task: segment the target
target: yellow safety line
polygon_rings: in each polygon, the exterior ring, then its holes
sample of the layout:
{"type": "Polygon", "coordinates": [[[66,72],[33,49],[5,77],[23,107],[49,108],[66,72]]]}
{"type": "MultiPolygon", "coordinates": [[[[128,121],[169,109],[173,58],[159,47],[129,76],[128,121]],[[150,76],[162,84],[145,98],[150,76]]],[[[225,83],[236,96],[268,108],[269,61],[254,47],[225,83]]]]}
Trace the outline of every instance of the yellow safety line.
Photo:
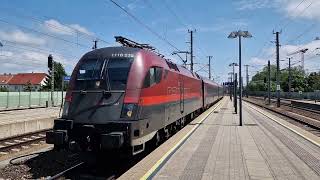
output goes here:
{"type": "MultiPolygon", "coordinates": [[[[139,179],[144,180],[145,180],[149,178],[153,173],[164,161],[168,156],[182,144],[182,142],[186,140],[189,135],[195,131],[195,130],[200,124],[201,123],[216,109],[222,104],[222,101],[220,101],[216,106],[198,123],[177,143],[168,151],[166,153],[163,157],[158,160],[152,168],[148,170],[146,174],[139,179]]],[[[224,101],[224,97],[222,100],[224,101]]]]}
{"type": "Polygon", "coordinates": [[[276,122],[282,126],[288,129],[297,134],[306,139],[317,146],[320,147],[320,144],[312,139],[311,139],[298,131],[290,127],[289,127],[283,123],[270,116],[266,114],[259,108],[257,108],[252,105],[248,103],[246,104],[253,109],[254,109],[263,115],[276,122]]]}

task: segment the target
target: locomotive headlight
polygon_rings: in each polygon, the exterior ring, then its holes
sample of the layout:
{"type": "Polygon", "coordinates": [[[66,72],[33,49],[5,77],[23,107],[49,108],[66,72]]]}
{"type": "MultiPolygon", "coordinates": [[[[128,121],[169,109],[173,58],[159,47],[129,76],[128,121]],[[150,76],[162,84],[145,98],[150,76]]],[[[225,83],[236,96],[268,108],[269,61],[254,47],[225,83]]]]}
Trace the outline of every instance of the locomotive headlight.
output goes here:
{"type": "Polygon", "coordinates": [[[122,109],[121,116],[123,118],[131,118],[133,115],[133,113],[136,108],[136,104],[124,104],[122,109]]]}

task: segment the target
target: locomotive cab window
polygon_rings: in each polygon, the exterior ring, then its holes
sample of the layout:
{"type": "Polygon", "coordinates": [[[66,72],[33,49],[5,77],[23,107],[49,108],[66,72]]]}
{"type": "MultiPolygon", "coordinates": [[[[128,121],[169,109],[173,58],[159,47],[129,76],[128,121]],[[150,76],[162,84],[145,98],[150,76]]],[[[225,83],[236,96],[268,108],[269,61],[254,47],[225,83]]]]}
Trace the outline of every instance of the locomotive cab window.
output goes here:
{"type": "Polygon", "coordinates": [[[113,90],[125,90],[128,76],[133,58],[113,58],[109,59],[104,60],[100,59],[86,59],[79,65],[79,69],[77,73],[76,86],[76,90],[94,90],[98,89],[113,90]]]}
{"type": "Polygon", "coordinates": [[[144,81],[144,85],[143,87],[145,88],[150,87],[158,83],[160,83],[162,76],[162,72],[163,68],[159,67],[151,67],[147,73],[145,78],[144,81]]]}

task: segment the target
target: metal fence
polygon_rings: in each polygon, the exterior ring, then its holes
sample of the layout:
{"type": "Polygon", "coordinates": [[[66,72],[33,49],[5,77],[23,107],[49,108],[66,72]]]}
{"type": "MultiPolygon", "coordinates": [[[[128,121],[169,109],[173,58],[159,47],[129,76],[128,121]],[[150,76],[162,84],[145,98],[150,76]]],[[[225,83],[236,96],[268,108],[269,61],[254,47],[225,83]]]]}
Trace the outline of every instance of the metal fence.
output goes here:
{"type": "MultiPolygon", "coordinates": [[[[320,100],[320,92],[318,91],[316,92],[291,92],[291,94],[288,92],[280,92],[280,96],[281,98],[292,99],[305,99],[316,100],[320,100]]],[[[267,97],[268,95],[268,93],[264,91],[256,91],[254,92],[248,92],[248,95],[255,96],[263,96],[267,97]]],[[[271,92],[271,97],[273,98],[277,97],[276,94],[276,92],[271,92]]]]}
{"type": "MultiPolygon", "coordinates": [[[[27,107],[25,108],[32,107],[43,107],[47,105],[51,106],[52,105],[51,100],[51,92],[42,92],[38,91],[40,92],[0,92],[0,109],[7,109],[22,108],[27,107]]],[[[62,98],[64,98],[66,92],[56,91],[54,92],[53,93],[53,101],[55,106],[61,105],[62,101],[62,98]]]]}

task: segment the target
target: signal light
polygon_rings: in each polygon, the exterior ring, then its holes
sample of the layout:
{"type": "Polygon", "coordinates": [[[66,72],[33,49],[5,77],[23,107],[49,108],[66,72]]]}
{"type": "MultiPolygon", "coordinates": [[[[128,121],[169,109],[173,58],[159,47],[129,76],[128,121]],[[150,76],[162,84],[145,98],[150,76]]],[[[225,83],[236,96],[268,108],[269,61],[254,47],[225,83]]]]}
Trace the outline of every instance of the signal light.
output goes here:
{"type": "Polygon", "coordinates": [[[48,56],[48,67],[51,71],[52,70],[53,62],[53,58],[51,54],[48,56]]]}

